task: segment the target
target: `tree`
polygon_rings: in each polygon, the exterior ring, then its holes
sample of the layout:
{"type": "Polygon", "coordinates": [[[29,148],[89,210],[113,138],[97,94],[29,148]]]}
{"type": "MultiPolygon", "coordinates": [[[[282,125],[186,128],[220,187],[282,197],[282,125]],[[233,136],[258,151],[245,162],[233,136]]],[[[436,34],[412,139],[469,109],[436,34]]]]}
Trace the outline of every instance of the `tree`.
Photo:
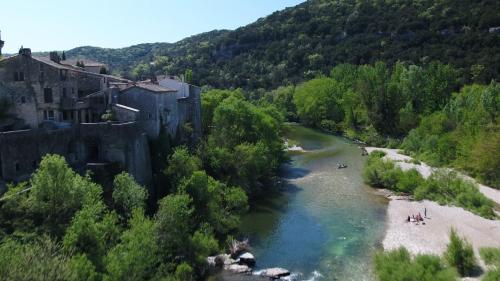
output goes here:
{"type": "Polygon", "coordinates": [[[118,219],[115,213],[106,213],[104,204],[101,202],[95,205],[88,205],[76,213],[72,220],[71,224],[66,230],[63,240],[64,248],[69,252],[74,252],[84,254],[97,268],[102,268],[103,264],[102,259],[107,251],[117,242],[120,231],[118,224],[118,219]]]}
{"type": "Polygon", "coordinates": [[[186,69],[185,73],[184,74],[184,79],[186,83],[192,83],[193,81],[193,71],[190,69],[186,69]]]}
{"type": "Polygon", "coordinates": [[[61,245],[53,241],[47,236],[42,236],[29,243],[22,244],[11,239],[4,239],[0,245],[0,279],[5,280],[34,281],[54,280],[57,281],[76,280],[71,278],[72,274],[68,266],[68,255],[63,252],[61,245]]]}
{"type": "Polygon", "coordinates": [[[186,194],[173,194],[161,199],[159,203],[159,208],[155,216],[155,238],[158,244],[159,250],[161,255],[162,261],[170,261],[176,257],[186,257],[189,253],[189,240],[185,238],[190,236],[194,227],[194,221],[193,216],[194,210],[192,206],[192,199],[186,194]]]}
{"type": "Polygon", "coordinates": [[[64,52],[63,50],[61,58],[63,61],[66,60],[65,50],[64,52]]]}
{"type": "Polygon", "coordinates": [[[461,276],[470,276],[474,273],[478,266],[477,261],[474,255],[472,245],[465,240],[459,237],[454,229],[452,229],[450,235],[450,242],[444,255],[446,260],[448,264],[456,268],[461,276]]]}
{"type": "Polygon", "coordinates": [[[371,123],[378,132],[383,134],[395,136],[399,135],[397,121],[402,99],[398,91],[398,83],[399,75],[390,73],[385,63],[381,62],[377,62],[374,66],[368,65],[361,66],[358,73],[359,77],[357,86],[357,90],[361,96],[361,100],[366,108],[368,117],[371,123]]]}
{"type": "Polygon", "coordinates": [[[158,245],[155,239],[155,230],[153,221],[145,217],[142,209],[138,208],[133,210],[131,220],[129,222],[131,227],[122,234],[120,243],[110,250],[106,257],[106,273],[104,280],[112,281],[115,280],[148,280],[155,274],[155,270],[159,262],[159,250],[158,245]]]}
{"type": "Polygon", "coordinates": [[[31,201],[31,210],[43,226],[48,228],[47,230],[55,235],[60,234],[64,228],[70,221],[74,214],[85,205],[93,205],[101,200],[102,188],[96,184],[92,182],[89,176],[82,177],[71,170],[62,156],[56,155],[47,155],[41,161],[39,167],[30,180],[31,187],[31,191],[29,196],[31,201]]]}
{"type": "Polygon", "coordinates": [[[68,262],[68,266],[71,273],[71,277],[70,280],[79,281],[97,281],[101,280],[100,278],[100,274],[96,272],[96,267],[92,263],[87,257],[87,256],[83,254],[79,254],[72,257],[68,262]]]}
{"type": "Polygon", "coordinates": [[[344,118],[344,112],[340,104],[342,89],[340,83],[330,78],[317,78],[299,85],[296,89],[294,97],[294,102],[297,108],[297,112],[302,122],[310,126],[321,127],[321,123],[324,121],[332,121],[339,124],[344,118]]]}
{"type": "Polygon", "coordinates": [[[164,173],[167,177],[172,191],[175,191],[182,180],[191,176],[195,171],[199,171],[201,168],[201,161],[196,155],[191,155],[186,147],[182,146],[174,149],[173,154],[169,156],[168,161],[168,165],[164,173]]]}
{"type": "Polygon", "coordinates": [[[145,209],[146,202],[147,196],[147,192],[145,188],[136,183],[132,176],[125,172],[116,175],[113,183],[113,191],[112,195],[116,210],[126,218],[130,217],[133,209],[139,208],[141,209],[145,209]]]}

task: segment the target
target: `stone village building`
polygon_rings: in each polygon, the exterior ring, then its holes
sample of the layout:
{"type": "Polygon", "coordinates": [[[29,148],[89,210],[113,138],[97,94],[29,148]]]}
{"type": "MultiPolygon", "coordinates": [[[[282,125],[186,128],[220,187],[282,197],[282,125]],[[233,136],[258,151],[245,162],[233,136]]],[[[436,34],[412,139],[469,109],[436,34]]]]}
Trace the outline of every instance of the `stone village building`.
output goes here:
{"type": "MultiPolygon", "coordinates": [[[[173,138],[179,137],[184,127],[189,127],[189,138],[196,142],[201,136],[201,88],[164,76],[160,77],[155,81],[135,82],[118,77],[97,73],[69,64],[62,64],[57,53],[51,53],[50,58],[34,57],[29,48],[21,48],[18,54],[0,60],[0,98],[5,106],[0,118],[0,184],[19,181],[27,179],[36,168],[41,158],[48,153],[56,153],[64,156],[72,167],[79,171],[92,170],[98,171],[117,166],[133,175],[140,184],[149,186],[152,178],[149,145],[149,140],[157,138],[162,131],[167,133],[173,138]],[[102,120],[103,113],[113,120],[102,120]]],[[[4,42],[0,40],[0,51],[4,42]]]]}

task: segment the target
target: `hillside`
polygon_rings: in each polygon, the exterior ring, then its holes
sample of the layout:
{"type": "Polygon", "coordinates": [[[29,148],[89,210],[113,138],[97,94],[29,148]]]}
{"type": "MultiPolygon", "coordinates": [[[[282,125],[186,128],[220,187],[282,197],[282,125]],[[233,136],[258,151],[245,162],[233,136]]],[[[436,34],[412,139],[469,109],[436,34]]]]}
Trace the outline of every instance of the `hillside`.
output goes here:
{"type": "Polygon", "coordinates": [[[190,37],[175,43],[156,43],[144,44],[118,49],[105,49],[93,47],[80,47],[67,51],[68,57],[83,57],[108,63],[122,75],[146,75],[152,72],[167,72],[173,74],[181,74],[187,69],[193,69],[193,83],[218,87],[241,87],[251,89],[264,88],[268,89],[313,77],[321,73],[327,74],[335,64],[344,63],[362,64],[382,60],[390,64],[399,60],[422,64],[436,59],[451,64],[462,70],[462,76],[467,82],[473,75],[475,80],[489,81],[500,73],[500,31],[491,29],[500,26],[500,18],[496,12],[500,10],[500,2],[493,0],[427,0],[413,1],[395,0],[361,1],[347,0],[310,0],[297,6],[276,12],[253,23],[232,31],[213,31],[190,37]],[[133,72],[131,68],[146,62],[133,72]],[[162,56],[153,66],[149,63],[162,56]]]}

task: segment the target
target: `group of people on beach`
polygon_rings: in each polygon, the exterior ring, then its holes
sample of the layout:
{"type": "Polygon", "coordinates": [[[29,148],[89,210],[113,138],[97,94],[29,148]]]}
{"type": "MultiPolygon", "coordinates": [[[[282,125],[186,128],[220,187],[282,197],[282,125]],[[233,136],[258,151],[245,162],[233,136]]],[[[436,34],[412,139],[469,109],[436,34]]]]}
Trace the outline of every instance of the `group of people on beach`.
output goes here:
{"type": "Polygon", "coordinates": [[[425,207],[424,209],[424,217],[422,217],[420,212],[419,211],[417,215],[413,214],[412,214],[411,218],[409,214],[407,217],[406,223],[407,222],[415,222],[417,225],[420,224],[421,221],[423,225],[424,223],[425,225],[424,218],[427,218],[427,211],[425,207]]]}

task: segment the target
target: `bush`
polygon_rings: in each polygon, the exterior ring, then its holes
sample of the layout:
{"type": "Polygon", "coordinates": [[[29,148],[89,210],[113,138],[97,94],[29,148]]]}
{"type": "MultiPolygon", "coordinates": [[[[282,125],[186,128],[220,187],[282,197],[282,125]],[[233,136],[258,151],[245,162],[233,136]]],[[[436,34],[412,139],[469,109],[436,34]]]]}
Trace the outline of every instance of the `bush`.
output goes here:
{"type": "Polygon", "coordinates": [[[475,184],[469,181],[462,179],[454,172],[437,172],[427,179],[423,179],[419,172],[414,169],[404,171],[395,165],[392,161],[382,158],[384,154],[376,151],[369,156],[363,172],[363,176],[365,183],[378,188],[384,188],[399,192],[409,193],[413,195],[416,200],[428,199],[443,204],[449,204],[461,207],[485,218],[492,219],[496,217],[493,209],[494,203],[480,192],[475,184]]]}
{"type": "Polygon", "coordinates": [[[456,280],[456,272],[451,268],[445,266],[439,257],[430,255],[419,255],[412,259],[406,248],[402,248],[392,251],[380,253],[375,256],[375,270],[379,281],[404,281],[408,280],[431,281],[441,281],[456,280]]]}
{"type": "Polygon", "coordinates": [[[390,161],[386,161],[381,158],[381,154],[376,151],[369,155],[366,165],[363,172],[363,176],[365,183],[375,187],[384,188],[390,188],[386,184],[388,177],[384,175],[388,174],[386,172],[394,169],[394,164],[390,161]]]}
{"type": "Polygon", "coordinates": [[[486,248],[481,248],[479,252],[486,265],[493,265],[499,268],[500,270],[500,248],[484,247],[486,248]]]}
{"type": "Polygon", "coordinates": [[[461,276],[470,276],[475,272],[478,267],[478,264],[473,251],[472,245],[465,240],[460,238],[454,230],[452,229],[450,236],[450,242],[444,255],[445,259],[449,265],[455,267],[461,276]]]}
{"type": "Polygon", "coordinates": [[[453,204],[463,208],[488,219],[496,218],[493,209],[494,205],[492,201],[480,193],[476,185],[469,181],[462,179],[454,172],[439,172],[435,173],[416,188],[414,192],[415,199],[419,200],[428,199],[443,204],[453,204]]]}
{"type": "Polygon", "coordinates": [[[497,270],[493,270],[486,273],[482,280],[483,281],[496,281],[500,280],[500,269],[495,269],[497,270]]]}

